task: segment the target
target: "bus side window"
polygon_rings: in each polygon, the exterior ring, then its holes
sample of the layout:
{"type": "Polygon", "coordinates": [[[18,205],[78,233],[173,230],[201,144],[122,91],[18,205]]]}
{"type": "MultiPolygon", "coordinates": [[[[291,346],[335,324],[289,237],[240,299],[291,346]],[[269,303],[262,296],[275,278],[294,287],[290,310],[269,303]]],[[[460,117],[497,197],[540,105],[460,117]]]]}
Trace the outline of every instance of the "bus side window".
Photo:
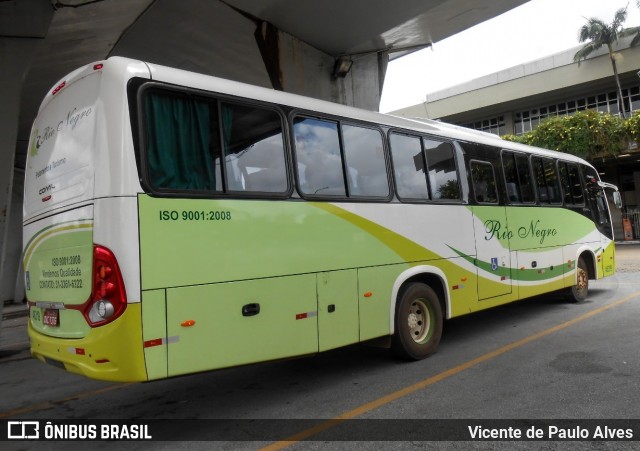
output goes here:
{"type": "Polygon", "coordinates": [[[222,180],[220,176],[219,155],[219,138],[217,134],[217,108],[215,103],[181,94],[159,90],[151,90],[145,95],[146,147],[147,178],[153,189],[163,190],[209,192],[222,190],[222,180]]]}
{"type": "Polygon", "coordinates": [[[585,180],[585,190],[589,198],[591,211],[598,223],[602,225],[609,223],[609,219],[608,208],[605,194],[603,189],[598,184],[599,178],[595,170],[587,166],[583,166],[583,173],[585,180]]]}
{"type": "Polygon", "coordinates": [[[510,203],[521,203],[520,189],[517,172],[515,164],[515,155],[511,152],[503,151],[502,157],[506,186],[507,196],[510,203]]]}
{"type": "Polygon", "coordinates": [[[560,177],[561,184],[563,191],[564,197],[564,201],[565,205],[573,205],[572,189],[566,162],[559,161],[558,166],[560,177]]]}
{"type": "Polygon", "coordinates": [[[221,105],[223,139],[225,150],[225,163],[227,186],[228,191],[237,191],[282,193],[287,191],[287,177],[281,117],[276,111],[248,106],[229,104],[221,105]]]}
{"type": "Polygon", "coordinates": [[[302,193],[308,195],[346,197],[346,193],[338,128],[337,122],[305,117],[296,117],[293,122],[293,128],[295,140],[295,152],[298,170],[299,187],[302,193]]]}
{"type": "Polygon", "coordinates": [[[423,138],[423,144],[426,156],[429,180],[432,194],[432,199],[460,199],[461,195],[453,148],[450,143],[423,138]]]}
{"type": "Polygon", "coordinates": [[[532,188],[532,184],[531,173],[529,165],[529,160],[526,154],[517,153],[508,151],[503,151],[502,156],[503,167],[505,179],[507,195],[510,203],[533,203],[535,199],[532,188]]]}
{"type": "Polygon", "coordinates": [[[382,137],[380,130],[350,125],[342,125],[342,131],[345,157],[347,167],[349,195],[355,197],[375,197],[386,198],[390,195],[382,137]]]}
{"type": "Polygon", "coordinates": [[[584,205],[584,197],[582,193],[582,184],[580,181],[580,171],[577,164],[564,161],[558,161],[558,167],[560,174],[560,183],[562,186],[562,190],[564,193],[564,201],[565,205],[573,206],[574,205],[584,205]]]}
{"type": "Polygon", "coordinates": [[[280,114],[275,110],[253,106],[220,102],[215,99],[188,95],[179,91],[152,89],[145,94],[147,180],[153,189],[171,192],[193,192],[201,194],[217,194],[241,192],[272,193],[285,194],[288,190],[288,183],[282,121],[280,114]]]}
{"type": "Polygon", "coordinates": [[[492,163],[472,160],[470,164],[472,181],[475,198],[478,203],[498,204],[498,199],[495,176],[492,163]]]}
{"type": "Polygon", "coordinates": [[[566,205],[580,205],[584,204],[584,200],[582,187],[579,174],[579,169],[577,164],[559,161],[558,164],[561,182],[564,194],[564,201],[566,205]]]}
{"type": "Polygon", "coordinates": [[[392,133],[390,137],[391,151],[396,186],[398,197],[402,200],[427,200],[429,197],[426,179],[426,166],[420,138],[413,136],[404,135],[392,133]]]}
{"type": "Polygon", "coordinates": [[[515,162],[523,203],[531,203],[535,202],[535,197],[533,189],[533,182],[528,157],[524,154],[515,154],[515,162]]]}
{"type": "Polygon", "coordinates": [[[538,194],[538,199],[540,203],[555,204],[560,204],[562,201],[558,177],[553,159],[538,157],[533,157],[532,161],[538,194]]]}
{"type": "Polygon", "coordinates": [[[584,198],[582,185],[579,173],[579,167],[575,164],[567,164],[569,175],[569,179],[571,184],[572,194],[573,200],[576,205],[584,205],[584,198]]]}
{"type": "Polygon", "coordinates": [[[540,203],[549,203],[549,197],[545,180],[543,162],[541,158],[535,157],[532,160],[533,169],[535,182],[536,182],[537,196],[540,203]]]}
{"type": "Polygon", "coordinates": [[[561,193],[560,189],[558,176],[555,165],[553,160],[545,158],[543,160],[543,164],[545,176],[550,203],[557,204],[562,203],[561,193]]]}

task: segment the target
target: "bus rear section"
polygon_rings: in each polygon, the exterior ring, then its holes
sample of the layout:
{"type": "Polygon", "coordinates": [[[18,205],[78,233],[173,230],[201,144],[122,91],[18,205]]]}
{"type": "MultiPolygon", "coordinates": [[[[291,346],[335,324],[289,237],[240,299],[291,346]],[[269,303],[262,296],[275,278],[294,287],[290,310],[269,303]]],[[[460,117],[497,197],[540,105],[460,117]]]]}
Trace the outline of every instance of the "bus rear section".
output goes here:
{"type": "Polygon", "coordinates": [[[110,380],[146,379],[141,349],[138,353],[130,343],[141,335],[139,304],[132,307],[127,304],[127,293],[118,261],[108,245],[96,244],[95,218],[99,214],[96,190],[96,169],[101,160],[96,155],[105,150],[104,103],[100,97],[103,64],[94,64],[77,70],[58,83],[45,97],[32,129],[26,167],[24,211],[24,253],[25,287],[30,310],[29,330],[32,357],[87,377],[110,380]]]}

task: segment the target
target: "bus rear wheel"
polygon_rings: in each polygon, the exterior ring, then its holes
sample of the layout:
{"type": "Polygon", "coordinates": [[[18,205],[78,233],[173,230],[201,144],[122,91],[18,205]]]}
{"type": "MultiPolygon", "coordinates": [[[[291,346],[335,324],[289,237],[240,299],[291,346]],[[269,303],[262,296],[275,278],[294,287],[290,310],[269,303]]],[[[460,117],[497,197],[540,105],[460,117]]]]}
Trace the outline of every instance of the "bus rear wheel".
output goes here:
{"type": "Polygon", "coordinates": [[[583,258],[579,258],[576,270],[576,284],[567,290],[567,296],[571,302],[582,302],[586,299],[588,295],[589,281],[589,276],[587,266],[583,258]]]}
{"type": "Polygon", "coordinates": [[[404,359],[411,360],[420,360],[434,353],[438,346],[441,338],[443,326],[443,317],[441,305],[437,295],[431,287],[421,283],[412,283],[404,289],[396,306],[395,325],[395,333],[392,338],[391,348],[394,354],[404,359]]]}

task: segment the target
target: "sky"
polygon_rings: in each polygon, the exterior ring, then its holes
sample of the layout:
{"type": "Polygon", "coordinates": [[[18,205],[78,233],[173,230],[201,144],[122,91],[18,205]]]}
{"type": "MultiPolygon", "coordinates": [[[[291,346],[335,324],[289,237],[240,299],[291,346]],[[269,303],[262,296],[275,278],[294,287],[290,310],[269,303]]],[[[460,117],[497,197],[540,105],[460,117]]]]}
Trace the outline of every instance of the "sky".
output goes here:
{"type": "Polygon", "coordinates": [[[432,48],[418,51],[389,63],[387,70],[380,106],[380,112],[388,112],[424,102],[427,94],[466,82],[485,75],[535,60],[579,46],[578,35],[580,27],[585,24],[587,18],[596,17],[607,23],[611,22],[616,11],[628,5],[627,27],[640,26],[640,13],[635,0],[531,0],[523,5],[439,42],[435,42],[432,48]]]}

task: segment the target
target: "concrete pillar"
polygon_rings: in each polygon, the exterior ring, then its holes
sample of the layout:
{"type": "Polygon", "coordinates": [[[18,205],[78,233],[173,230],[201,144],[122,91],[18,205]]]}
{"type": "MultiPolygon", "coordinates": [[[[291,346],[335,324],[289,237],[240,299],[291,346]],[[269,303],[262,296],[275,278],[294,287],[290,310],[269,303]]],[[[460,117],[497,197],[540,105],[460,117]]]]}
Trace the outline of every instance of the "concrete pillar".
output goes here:
{"type": "Polygon", "coordinates": [[[39,44],[46,34],[54,12],[50,0],[24,0],[19,2],[0,2],[0,28],[2,32],[0,39],[0,111],[0,275],[0,310],[5,301],[15,299],[16,278],[20,264],[21,234],[21,194],[18,194],[18,205],[13,204],[14,198],[14,167],[20,107],[20,98],[22,83],[33,56],[37,50],[39,44]],[[19,213],[18,219],[11,217],[19,213]]]}
{"type": "MultiPolygon", "coordinates": [[[[334,78],[332,74],[336,58],[311,46],[298,38],[278,29],[278,54],[276,59],[280,76],[280,87],[272,86],[284,91],[378,112],[382,88],[387,67],[388,56],[385,52],[354,56],[351,69],[344,78],[334,78]]],[[[274,64],[274,59],[263,53],[263,60],[267,67],[274,64]]]]}

